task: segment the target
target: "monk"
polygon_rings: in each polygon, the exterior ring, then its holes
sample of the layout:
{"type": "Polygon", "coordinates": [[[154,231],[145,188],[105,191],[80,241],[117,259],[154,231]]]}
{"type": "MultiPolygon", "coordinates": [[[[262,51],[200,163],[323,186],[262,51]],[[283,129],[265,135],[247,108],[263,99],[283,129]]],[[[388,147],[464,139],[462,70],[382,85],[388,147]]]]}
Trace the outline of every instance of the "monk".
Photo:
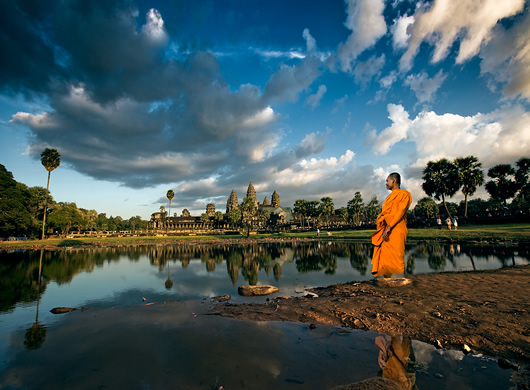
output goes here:
{"type": "Polygon", "coordinates": [[[375,246],[372,261],[372,275],[377,276],[391,277],[393,275],[404,273],[404,258],[405,244],[408,232],[406,222],[406,215],[411,203],[411,195],[408,191],[400,189],[401,181],[401,176],[394,172],[389,175],[386,180],[386,186],[388,190],[392,191],[385,200],[382,207],[382,211],[377,218],[376,225],[377,231],[372,236],[372,242],[375,246]]]}

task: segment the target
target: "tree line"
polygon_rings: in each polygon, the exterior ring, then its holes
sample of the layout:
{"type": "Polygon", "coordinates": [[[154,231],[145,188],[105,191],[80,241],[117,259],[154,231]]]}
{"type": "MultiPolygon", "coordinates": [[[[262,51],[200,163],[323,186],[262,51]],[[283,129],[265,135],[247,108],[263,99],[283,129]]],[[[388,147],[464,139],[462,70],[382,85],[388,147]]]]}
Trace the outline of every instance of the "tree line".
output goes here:
{"type": "MultiPolygon", "coordinates": [[[[25,236],[29,238],[40,237],[42,232],[47,234],[57,232],[64,236],[73,229],[85,231],[117,231],[143,229],[147,228],[148,222],[137,216],[125,219],[119,216],[113,217],[96,211],[79,208],[72,202],[56,202],[49,193],[48,188],[38,186],[30,187],[15,180],[12,173],[6,169],[5,165],[0,164],[0,237],[17,236],[25,236]]],[[[48,172],[48,187],[50,174],[58,165],[57,159],[53,160],[56,165],[53,169],[45,167],[48,172]]],[[[48,154],[43,152],[44,163],[49,161],[48,154]]]]}
{"type": "MultiPolygon", "coordinates": [[[[409,211],[409,219],[428,220],[442,216],[451,218],[458,214],[465,217],[484,217],[514,215],[530,215],[530,158],[522,157],[513,166],[509,164],[499,164],[487,170],[487,177],[491,179],[486,182],[482,165],[476,156],[456,157],[452,162],[445,158],[435,161],[429,161],[423,171],[422,188],[427,196],[419,200],[414,208],[409,211]],[[478,199],[469,200],[483,184],[490,197],[488,200],[478,199]],[[465,198],[459,204],[448,202],[447,198],[452,198],[460,190],[465,198]],[[438,205],[434,200],[440,201],[438,205]],[[511,203],[506,202],[511,199],[511,203]]],[[[310,201],[302,199],[296,200],[293,211],[297,214],[301,225],[310,221],[316,224],[328,222],[331,215],[338,217],[341,222],[356,226],[375,223],[377,216],[381,211],[382,206],[375,195],[366,205],[360,192],[356,192],[346,207],[335,210],[333,201],[330,197],[323,198],[319,201],[310,201]]]]}

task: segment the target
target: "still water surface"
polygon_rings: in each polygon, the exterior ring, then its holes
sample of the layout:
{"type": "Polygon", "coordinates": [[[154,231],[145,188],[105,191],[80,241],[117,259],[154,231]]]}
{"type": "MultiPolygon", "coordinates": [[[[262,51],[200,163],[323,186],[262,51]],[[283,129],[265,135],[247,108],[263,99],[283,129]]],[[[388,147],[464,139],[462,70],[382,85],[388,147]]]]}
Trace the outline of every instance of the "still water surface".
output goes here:
{"type": "MultiPolygon", "coordinates": [[[[97,249],[45,251],[32,251],[0,252],[0,388],[44,389],[49,388],[213,389],[223,385],[225,389],[325,389],[381,375],[381,359],[387,356],[381,345],[391,345],[390,337],[375,333],[323,326],[310,330],[307,324],[239,321],[208,315],[210,298],[223,294],[232,295],[231,302],[260,302],[267,298],[247,298],[237,295],[237,287],[244,284],[271,284],[279,287],[281,296],[300,296],[307,288],[370,278],[371,245],[362,243],[332,242],[297,242],[245,245],[189,245],[118,247],[97,249]],[[55,307],[80,307],[91,309],[56,315],[49,311],[55,307]]],[[[493,359],[462,354],[458,351],[437,350],[430,345],[412,339],[407,376],[421,389],[442,389],[509,388],[511,372],[499,369],[493,359]]],[[[498,268],[515,264],[529,264],[530,254],[511,247],[497,247],[442,245],[417,245],[407,247],[406,260],[408,274],[498,268]]]]}

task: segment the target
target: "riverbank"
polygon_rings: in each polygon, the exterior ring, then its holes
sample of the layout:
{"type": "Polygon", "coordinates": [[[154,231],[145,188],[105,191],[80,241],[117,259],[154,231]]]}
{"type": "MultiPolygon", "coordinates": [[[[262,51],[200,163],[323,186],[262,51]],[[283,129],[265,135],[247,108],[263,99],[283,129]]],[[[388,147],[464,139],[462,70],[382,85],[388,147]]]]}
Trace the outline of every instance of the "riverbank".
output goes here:
{"type": "Polygon", "coordinates": [[[521,389],[530,389],[530,300],[528,294],[530,290],[530,266],[518,266],[498,270],[406,276],[413,282],[407,287],[380,287],[374,280],[335,285],[309,290],[313,295],[297,298],[286,297],[272,300],[264,304],[239,304],[221,303],[213,306],[212,312],[226,317],[257,321],[287,321],[314,324],[329,324],[384,333],[390,335],[404,335],[414,339],[430,343],[439,348],[456,349],[475,354],[480,353],[499,358],[499,366],[514,370],[513,381],[521,389]]]}
{"type": "MultiPolygon", "coordinates": [[[[316,231],[295,233],[259,234],[254,234],[247,238],[243,236],[210,235],[194,236],[170,236],[128,237],[106,237],[72,238],[67,239],[59,238],[52,238],[44,240],[10,241],[0,241],[0,249],[54,249],[64,247],[92,247],[130,245],[155,245],[207,243],[221,243],[225,242],[232,243],[267,242],[293,240],[317,240],[316,231]]],[[[409,229],[408,243],[422,241],[435,242],[458,243],[514,243],[530,245],[530,224],[504,224],[502,225],[471,225],[460,227],[457,231],[453,230],[433,228],[417,229],[409,229]]],[[[342,230],[332,231],[330,237],[325,230],[321,232],[319,241],[351,240],[369,242],[373,230],[342,230]]]]}

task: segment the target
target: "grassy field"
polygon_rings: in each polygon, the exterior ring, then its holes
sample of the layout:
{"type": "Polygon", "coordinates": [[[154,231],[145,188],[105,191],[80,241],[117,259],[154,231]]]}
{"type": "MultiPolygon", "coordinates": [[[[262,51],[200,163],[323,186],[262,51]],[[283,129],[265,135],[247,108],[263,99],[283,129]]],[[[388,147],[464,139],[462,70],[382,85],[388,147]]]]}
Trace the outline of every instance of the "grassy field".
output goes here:
{"type": "MultiPolygon", "coordinates": [[[[183,236],[131,237],[85,238],[66,239],[52,238],[44,240],[12,241],[0,241],[0,249],[9,249],[51,247],[96,246],[128,245],[143,244],[159,244],[195,242],[202,241],[206,242],[225,241],[229,240],[234,241],[260,240],[275,239],[281,240],[296,239],[316,239],[316,230],[311,232],[266,234],[259,234],[251,235],[249,239],[243,236],[208,235],[196,236],[183,236]]],[[[459,227],[457,231],[453,230],[433,228],[417,229],[409,229],[408,241],[468,242],[519,242],[530,243],[530,224],[504,224],[502,225],[471,225],[459,227]]],[[[370,235],[374,232],[371,230],[347,230],[343,231],[334,231],[330,237],[325,231],[321,231],[321,240],[349,240],[370,241],[370,235]]]]}

